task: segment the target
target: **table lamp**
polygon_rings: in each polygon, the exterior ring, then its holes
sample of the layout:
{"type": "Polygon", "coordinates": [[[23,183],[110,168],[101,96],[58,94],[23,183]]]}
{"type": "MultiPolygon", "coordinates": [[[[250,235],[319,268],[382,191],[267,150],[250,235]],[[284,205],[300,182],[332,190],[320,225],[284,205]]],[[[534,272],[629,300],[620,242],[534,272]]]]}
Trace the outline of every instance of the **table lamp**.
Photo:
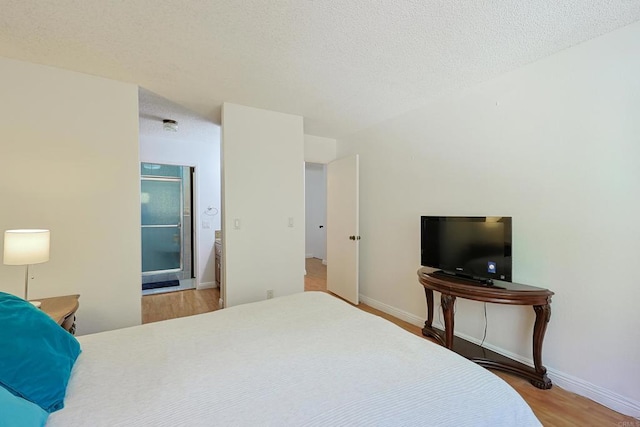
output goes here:
{"type": "MultiPolygon", "coordinates": [[[[50,238],[50,231],[41,229],[20,229],[16,230],[6,230],[4,234],[4,254],[3,263],[6,265],[25,265],[25,278],[24,299],[28,301],[29,265],[47,262],[49,260],[50,238]]],[[[38,307],[41,305],[36,300],[33,304],[38,307]]]]}

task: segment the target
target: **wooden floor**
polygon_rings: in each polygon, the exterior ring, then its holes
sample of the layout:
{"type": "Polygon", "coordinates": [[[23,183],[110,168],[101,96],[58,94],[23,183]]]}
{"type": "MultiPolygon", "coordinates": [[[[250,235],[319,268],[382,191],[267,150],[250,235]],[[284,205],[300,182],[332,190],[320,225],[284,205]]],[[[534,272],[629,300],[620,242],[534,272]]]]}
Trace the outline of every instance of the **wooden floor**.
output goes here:
{"type": "Polygon", "coordinates": [[[219,309],[218,303],[220,295],[219,288],[211,288],[200,290],[190,290],[178,291],[142,296],[142,323],[148,323],[193,315],[213,311],[219,309]]]}
{"type": "MultiPolygon", "coordinates": [[[[593,426],[640,427],[640,421],[620,414],[590,400],[555,386],[549,390],[537,389],[524,379],[496,371],[491,371],[511,385],[527,402],[544,426],[593,426]]],[[[219,289],[206,289],[199,291],[194,290],[153,295],[143,297],[142,302],[143,323],[151,322],[201,313],[218,309],[219,289]]],[[[305,291],[326,291],[326,266],[322,265],[321,260],[311,258],[306,261],[305,291]]],[[[421,328],[396,318],[364,304],[360,304],[358,308],[386,319],[414,334],[422,337],[421,328]]]]}
{"type": "Polygon", "coordinates": [[[307,258],[305,265],[306,270],[305,281],[305,291],[327,291],[326,282],[326,266],[322,264],[322,260],[315,258],[307,258]]]}

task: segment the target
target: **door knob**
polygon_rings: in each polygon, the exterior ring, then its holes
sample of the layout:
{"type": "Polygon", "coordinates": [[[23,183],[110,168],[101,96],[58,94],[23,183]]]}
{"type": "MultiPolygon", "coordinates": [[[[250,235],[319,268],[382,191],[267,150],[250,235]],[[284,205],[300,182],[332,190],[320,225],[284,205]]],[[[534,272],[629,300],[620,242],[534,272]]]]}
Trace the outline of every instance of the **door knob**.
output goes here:
{"type": "Polygon", "coordinates": [[[352,235],[353,236],[349,236],[349,239],[352,240],[356,240],[356,237],[352,235]]]}

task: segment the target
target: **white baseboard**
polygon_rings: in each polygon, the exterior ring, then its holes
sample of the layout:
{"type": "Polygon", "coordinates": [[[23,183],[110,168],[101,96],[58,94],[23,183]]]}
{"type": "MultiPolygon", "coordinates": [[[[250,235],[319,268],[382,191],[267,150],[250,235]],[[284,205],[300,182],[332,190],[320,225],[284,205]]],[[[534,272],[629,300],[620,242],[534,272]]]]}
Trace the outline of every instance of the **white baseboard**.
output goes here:
{"type": "Polygon", "coordinates": [[[359,297],[360,302],[391,315],[397,318],[417,326],[423,327],[426,320],[419,317],[376,300],[368,297],[364,295],[360,294],[359,297]]]}
{"type": "Polygon", "coordinates": [[[628,398],[612,391],[559,371],[554,369],[548,368],[548,375],[554,384],[564,389],[588,398],[605,406],[615,411],[635,418],[640,420],[640,402],[628,398]]]}
{"type": "Polygon", "coordinates": [[[218,287],[215,281],[211,282],[203,282],[199,283],[196,289],[199,290],[211,288],[216,288],[218,287]]]}
{"type": "MultiPolygon", "coordinates": [[[[640,403],[612,391],[551,368],[547,368],[548,375],[554,385],[592,400],[625,415],[640,419],[640,403]]],[[[359,296],[360,301],[370,306],[416,326],[422,327],[426,319],[419,317],[361,294],[359,296]]],[[[484,342],[483,347],[529,366],[533,366],[533,360],[484,342]]],[[[479,345],[481,340],[458,332],[456,336],[479,345]]],[[[433,326],[443,329],[443,325],[434,318],[433,326]]]]}
{"type": "Polygon", "coordinates": [[[312,258],[314,257],[313,254],[305,254],[305,258],[312,258]]]}
{"type": "MultiPolygon", "coordinates": [[[[553,385],[572,392],[590,399],[603,405],[617,412],[636,418],[640,418],[640,402],[629,399],[612,391],[588,382],[560,371],[547,367],[547,375],[551,380],[553,385]]],[[[484,342],[483,347],[524,364],[533,367],[534,365],[533,360],[484,342]]],[[[456,336],[479,345],[482,341],[462,333],[455,333],[456,336]]]]}

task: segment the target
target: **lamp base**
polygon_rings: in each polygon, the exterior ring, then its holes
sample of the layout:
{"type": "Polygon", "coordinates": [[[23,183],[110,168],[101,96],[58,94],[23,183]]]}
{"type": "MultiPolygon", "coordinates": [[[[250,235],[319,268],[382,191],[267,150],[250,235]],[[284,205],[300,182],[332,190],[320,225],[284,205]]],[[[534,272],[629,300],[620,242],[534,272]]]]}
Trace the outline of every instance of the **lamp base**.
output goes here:
{"type": "Polygon", "coordinates": [[[37,308],[40,309],[41,305],[41,302],[39,301],[28,301],[37,308]]]}

